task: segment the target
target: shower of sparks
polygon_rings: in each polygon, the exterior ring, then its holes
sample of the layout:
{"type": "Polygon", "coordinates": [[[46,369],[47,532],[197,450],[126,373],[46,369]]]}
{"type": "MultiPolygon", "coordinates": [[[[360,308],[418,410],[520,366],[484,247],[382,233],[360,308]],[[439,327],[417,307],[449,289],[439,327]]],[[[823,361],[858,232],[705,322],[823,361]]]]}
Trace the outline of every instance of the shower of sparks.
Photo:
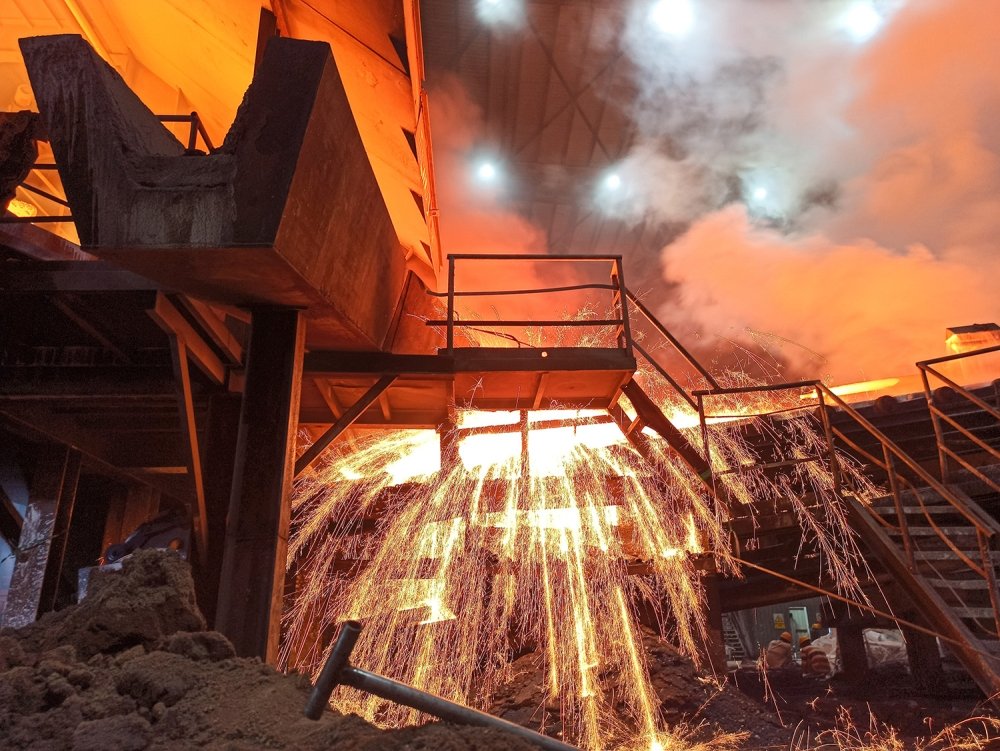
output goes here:
{"type": "MultiPolygon", "coordinates": [[[[588,748],[678,747],[659,715],[638,637],[637,604],[643,602],[662,624],[670,624],[679,646],[696,661],[704,651],[703,593],[695,556],[709,549],[722,570],[736,571],[720,511],[687,468],[674,463],[663,443],[654,440],[667,478],[651,471],[611,424],[572,424],[590,413],[565,413],[567,427],[530,431],[526,464],[522,462],[519,433],[471,435],[460,443],[458,465],[441,469],[437,433],[416,430],[373,438],[329,462],[300,485],[295,510],[296,528],[290,554],[300,586],[288,616],[287,663],[317,669],[335,623],[351,617],[368,624],[353,657],[358,664],[457,701],[488,705],[492,688],[503,681],[514,649],[537,645],[546,656],[546,683],[552,703],[560,707],[565,736],[588,748]],[[602,690],[599,674],[610,665],[622,670],[627,711],[622,713],[602,690]]],[[[838,583],[857,591],[851,538],[838,524],[823,524],[800,499],[791,477],[770,480],[750,472],[723,479],[735,497],[748,504],[782,497],[790,500],[838,583]]],[[[392,727],[418,721],[415,712],[346,690],[337,696],[338,707],[392,727]]],[[[738,464],[746,455],[730,422],[712,425],[713,458],[719,466],[738,464]]],[[[829,492],[829,479],[821,462],[805,462],[800,477],[828,498],[826,519],[841,513],[829,492]]],[[[814,449],[815,434],[791,424],[784,426],[800,455],[814,449]]],[[[483,413],[464,414],[461,425],[484,424],[483,413]]],[[[551,421],[551,412],[530,416],[551,421]]],[[[512,421],[502,414],[491,422],[512,421]]]]}
{"type": "MultiPolygon", "coordinates": [[[[458,702],[488,707],[494,690],[509,678],[512,658],[528,649],[544,655],[545,711],[557,708],[564,738],[588,749],[688,749],[684,729],[667,727],[650,680],[640,637],[639,610],[649,615],[697,665],[706,651],[702,566],[739,576],[739,566],[726,521],[780,505],[797,513],[803,532],[802,554],[820,556],[825,580],[842,592],[864,598],[856,571],[865,568],[833,485],[822,429],[797,391],[728,395],[705,405],[710,416],[703,430],[698,414],[652,370],[642,369],[636,376],[663,411],[707,456],[733,507],[726,508],[660,438],[646,429],[647,456],[641,456],[602,411],[479,412],[459,409],[457,459],[442,465],[440,436],[432,431],[399,431],[358,440],[335,451],[296,486],[289,565],[296,578],[295,596],[286,611],[285,665],[318,671],[338,622],[350,618],[367,623],[352,658],[356,664],[458,702]],[[754,433],[781,447],[788,465],[768,472],[746,434],[754,433]],[[610,670],[620,677],[613,692],[601,684],[610,670]],[[508,433],[474,431],[475,427],[508,425],[508,433]],[[517,424],[526,418],[526,440],[517,424]]],[[[419,722],[415,711],[344,688],[333,698],[337,707],[387,727],[419,722]]],[[[841,458],[841,487],[866,500],[878,493],[849,460],[841,458]]],[[[729,375],[726,386],[747,386],[745,375],[729,375]]]]}

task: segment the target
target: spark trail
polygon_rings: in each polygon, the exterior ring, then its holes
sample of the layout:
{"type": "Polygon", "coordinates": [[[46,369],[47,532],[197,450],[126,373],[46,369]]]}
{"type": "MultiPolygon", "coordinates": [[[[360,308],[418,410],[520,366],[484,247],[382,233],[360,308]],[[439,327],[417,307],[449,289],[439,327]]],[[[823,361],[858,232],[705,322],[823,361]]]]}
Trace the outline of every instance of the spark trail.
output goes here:
{"type": "MultiPolygon", "coordinates": [[[[638,607],[642,605],[696,663],[705,652],[704,595],[698,566],[711,557],[719,570],[737,573],[725,524],[727,514],[686,467],[676,464],[663,442],[651,437],[660,465],[652,469],[623,438],[614,424],[588,424],[599,412],[529,413],[529,422],[566,421],[559,427],[528,431],[527,456],[522,456],[520,433],[470,435],[459,443],[460,462],[442,468],[437,434],[431,431],[400,432],[369,438],[335,455],[298,485],[294,507],[295,528],[289,559],[297,581],[296,595],[286,613],[285,664],[317,670],[336,623],[346,618],[364,619],[366,627],[353,656],[357,664],[456,701],[487,706],[518,648],[537,648],[546,656],[547,707],[557,707],[561,725],[565,738],[589,749],[686,748],[678,732],[665,726],[655,701],[639,636],[638,607]],[[601,674],[610,667],[623,676],[616,697],[601,688],[601,674]]],[[[839,519],[831,479],[820,461],[805,461],[789,475],[773,479],[752,469],[720,478],[749,513],[765,500],[799,498],[804,484],[816,495],[825,518],[839,519]]],[[[816,509],[797,500],[791,504],[839,587],[858,593],[856,549],[848,531],[830,531],[815,518],[816,509]]],[[[389,727],[418,722],[415,712],[346,689],[334,698],[338,707],[389,727]]],[[[751,460],[733,421],[712,423],[711,460],[720,467],[751,460]]],[[[784,441],[804,457],[819,440],[807,417],[783,419],[784,441]]],[[[460,413],[460,427],[517,422],[517,413],[460,413]]],[[[680,411],[661,396],[664,411],[680,411]]]]}

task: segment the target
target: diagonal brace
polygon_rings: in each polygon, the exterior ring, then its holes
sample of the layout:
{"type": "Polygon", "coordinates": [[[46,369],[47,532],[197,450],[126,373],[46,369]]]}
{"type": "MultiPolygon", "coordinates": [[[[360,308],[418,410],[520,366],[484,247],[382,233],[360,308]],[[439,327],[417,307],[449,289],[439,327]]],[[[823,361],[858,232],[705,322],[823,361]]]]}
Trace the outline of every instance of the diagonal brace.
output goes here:
{"type": "Polygon", "coordinates": [[[318,459],[328,446],[332,443],[360,417],[388,388],[396,379],[397,375],[387,375],[380,378],[358,401],[344,412],[331,427],[326,430],[297,460],[295,464],[295,478],[299,476],[318,459]]]}

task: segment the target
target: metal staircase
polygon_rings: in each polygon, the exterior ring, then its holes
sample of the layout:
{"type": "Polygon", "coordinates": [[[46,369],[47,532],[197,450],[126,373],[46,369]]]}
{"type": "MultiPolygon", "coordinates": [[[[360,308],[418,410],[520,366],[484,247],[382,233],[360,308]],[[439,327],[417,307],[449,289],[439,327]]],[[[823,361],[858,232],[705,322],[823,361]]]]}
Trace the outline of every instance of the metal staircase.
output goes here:
{"type": "MultiPolygon", "coordinates": [[[[907,600],[889,604],[902,612],[914,605],[929,628],[933,630],[989,698],[1000,697],[1000,591],[997,586],[1000,561],[1000,523],[971,496],[1000,498],[1000,392],[993,400],[968,390],[932,367],[944,362],[1000,352],[1000,347],[918,363],[925,383],[927,410],[933,423],[937,454],[931,462],[915,459],[860,412],[822,383],[815,381],[725,390],[629,291],[632,312],[645,318],[708,388],[690,392],[636,341],[634,348],[687,404],[699,413],[704,443],[699,449],[668,418],[635,379],[622,388],[636,412],[632,419],[619,407],[612,415],[634,446],[649,459],[652,452],[642,428],[649,427],[667,442],[669,450],[699,477],[723,510],[734,509],[708,459],[705,399],[742,393],[796,389],[813,392],[816,400],[809,403],[826,437],[826,452],[806,459],[826,461],[834,477],[835,490],[844,502],[852,528],[898,584],[898,590],[907,600]],[[842,481],[836,452],[844,452],[864,462],[871,475],[890,490],[888,495],[866,504],[850,493],[842,481]],[[948,405],[940,392],[931,392],[931,377],[946,383],[948,405]]],[[[801,458],[773,464],[782,467],[805,460],[801,458]]]]}

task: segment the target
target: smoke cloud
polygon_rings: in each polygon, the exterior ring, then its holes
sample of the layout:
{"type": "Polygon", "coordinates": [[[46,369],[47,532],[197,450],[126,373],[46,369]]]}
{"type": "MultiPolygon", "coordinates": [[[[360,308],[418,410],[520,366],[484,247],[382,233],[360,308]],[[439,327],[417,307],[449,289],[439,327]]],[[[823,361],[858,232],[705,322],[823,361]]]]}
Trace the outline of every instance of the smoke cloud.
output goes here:
{"type": "Polygon", "coordinates": [[[664,291],[659,301],[655,289],[648,300],[676,325],[693,326],[707,335],[753,344],[765,339],[800,343],[781,347],[782,355],[803,374],[831,376],[839,382],[911,372],[913,361],[942,353],[946,326],[996,320],[1000,313],[995,281],[1000,277],[1000,70],[995,63],[1000,14],[988,12],[978,0],[874,2],[883,24],[867,39],[859,40],[846,15],[856,2],[708,2],[696,3],[696,22],[689,37],[665,42],[636,6],[625,33],[641,94],[634,102],[618,102],[632,113],[642,138],[621,168],[629,178],[632,204],[620,213],[665,222],[688,221],[691,228],[662,251],[664,291]]]}

